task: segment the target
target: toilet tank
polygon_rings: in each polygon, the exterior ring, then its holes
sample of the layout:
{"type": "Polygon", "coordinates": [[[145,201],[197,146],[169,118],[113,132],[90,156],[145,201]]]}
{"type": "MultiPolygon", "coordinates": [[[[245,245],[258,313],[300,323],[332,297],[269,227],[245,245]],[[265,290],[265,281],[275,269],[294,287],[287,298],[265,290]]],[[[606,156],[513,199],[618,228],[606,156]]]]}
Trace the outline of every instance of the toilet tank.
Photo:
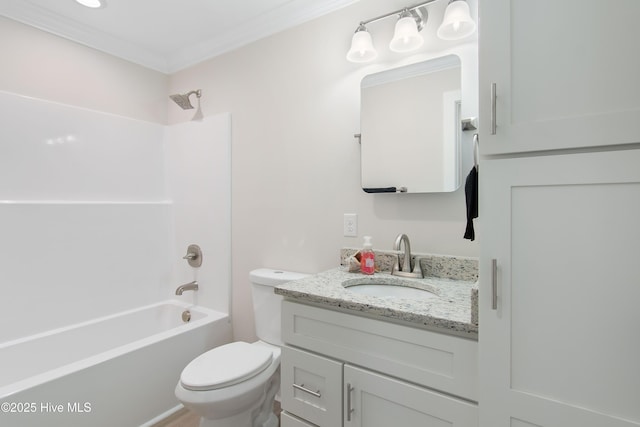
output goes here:
{"type": "Polygon", "coordinates": [[[250,272],[249,276],[252,287],[253,306],[255,321],[256,332],[259,339],[270,344],[281,346],[283,344],[281,340],[281,306],[282,296],[274,294],[274,287],[281,284],[294,280],[300,279],[308,276],[308,274],[265,268],[260,268],[250,272]]]}

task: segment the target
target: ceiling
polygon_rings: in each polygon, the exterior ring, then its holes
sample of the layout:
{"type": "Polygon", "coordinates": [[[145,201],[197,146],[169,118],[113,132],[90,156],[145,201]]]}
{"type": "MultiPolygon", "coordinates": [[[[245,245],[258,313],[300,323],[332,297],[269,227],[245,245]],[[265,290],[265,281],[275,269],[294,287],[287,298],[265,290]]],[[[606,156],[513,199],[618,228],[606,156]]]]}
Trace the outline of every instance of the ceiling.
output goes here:
{"type": "Polygon", "coordinates": [[[73,0],[1,0],[0,5],[0,15],[13,19],[100,50],[152,69],[169,74],[322,15],[350,4],[359,0],[106,0],[106,8],[92,9],[80,5],[73,0]]]}

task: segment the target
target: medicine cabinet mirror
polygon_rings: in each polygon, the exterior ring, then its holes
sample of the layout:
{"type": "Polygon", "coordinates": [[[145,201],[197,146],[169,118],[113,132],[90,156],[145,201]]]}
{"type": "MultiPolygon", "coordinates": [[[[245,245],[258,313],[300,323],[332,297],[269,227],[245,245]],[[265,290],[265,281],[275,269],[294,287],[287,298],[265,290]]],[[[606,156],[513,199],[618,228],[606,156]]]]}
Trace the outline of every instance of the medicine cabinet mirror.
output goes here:
{"type": "Polygon", "coordinates": [[[455,191],[461,183],[460,150],[461,124],[460,118],[461,96],[461,61],[455,54],[442,57],[365,76],[361,83],[361,173],[363,190],[370,193],[391,192],[426,193],[455,191]]]}

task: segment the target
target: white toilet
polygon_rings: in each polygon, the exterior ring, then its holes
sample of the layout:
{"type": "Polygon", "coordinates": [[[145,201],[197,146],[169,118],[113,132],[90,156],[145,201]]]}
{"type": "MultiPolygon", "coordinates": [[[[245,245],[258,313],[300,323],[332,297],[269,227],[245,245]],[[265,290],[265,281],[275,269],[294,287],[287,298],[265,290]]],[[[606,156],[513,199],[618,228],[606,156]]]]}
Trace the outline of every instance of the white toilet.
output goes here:
{"type": "Polygon", "coordinates": [[[273,289],[276,285],[306,277],[306,274],[282,271],[264,268],[250,271],[250,279],[252,290],[256,329],[259,340],[251,344],[244,342],[235,342],[215,348],[197,357],[185,367],[175,390],[175,394],[185,407],[201,416],[200,427],[278,427],[278,420],[273,411],[274,399],[280,388],[280,348],[282,344],[280,331],[281,307],[282,297],[275,294],[273,289]]]}

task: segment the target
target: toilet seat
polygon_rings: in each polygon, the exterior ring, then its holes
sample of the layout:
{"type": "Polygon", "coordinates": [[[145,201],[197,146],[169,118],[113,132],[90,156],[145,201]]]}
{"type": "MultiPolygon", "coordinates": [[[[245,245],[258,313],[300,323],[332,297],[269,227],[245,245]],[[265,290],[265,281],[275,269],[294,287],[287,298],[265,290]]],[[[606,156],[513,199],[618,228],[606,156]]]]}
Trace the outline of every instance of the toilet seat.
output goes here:
{"type": "Polygon", "coordinates": [[[220,389],[237,384],[257,375],[264,370],[272,363],[273,353],[269,348],[254,345],[244,342],[234,342],[210,350],[194,359],[182,372],[180,382],[185,389],[199,391],[220,389]]]}

